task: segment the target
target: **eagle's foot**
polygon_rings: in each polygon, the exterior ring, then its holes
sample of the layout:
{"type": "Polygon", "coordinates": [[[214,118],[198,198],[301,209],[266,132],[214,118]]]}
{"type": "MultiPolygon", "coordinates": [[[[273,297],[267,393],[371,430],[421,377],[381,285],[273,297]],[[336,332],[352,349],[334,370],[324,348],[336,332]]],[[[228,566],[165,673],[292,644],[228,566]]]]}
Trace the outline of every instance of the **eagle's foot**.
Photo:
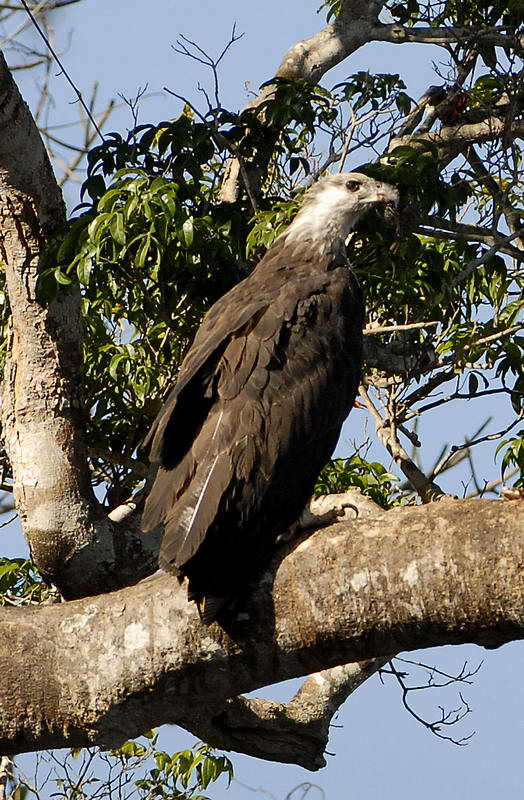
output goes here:
{"type": "Polygon", "coordinates": [[[344,493],[327,495],[312,498],[298,519],[289,528],[285,533],[278,537],[277,542],[289,541],[302,531],[317,529],[335,523],[369,515],[370,511],[367,506],[368,500],[374,510],[380,508],[357,490],[350,490],[344,493]]]}
{"type": "MultiPolygon", "coordinates": [[[[337,522],[358,517],[358,509],[356,505],[349,501],[343,500],[338,500],[333,503],[333,498],[328,497],[316,498],[313,500],[323,499],[330,500],[329,507],[324,511],[320,510],[323,506],[321,505],[318,511],[312,509],[318,504],[312,502],[306,507],[299,518],[294,525],[296,532],[319,528],[337,522]],[[346,510],[351,510],[352,514],[346,515],[346,510]]],[[[324,507],[329,504],[325,503],[324,507]]]]}

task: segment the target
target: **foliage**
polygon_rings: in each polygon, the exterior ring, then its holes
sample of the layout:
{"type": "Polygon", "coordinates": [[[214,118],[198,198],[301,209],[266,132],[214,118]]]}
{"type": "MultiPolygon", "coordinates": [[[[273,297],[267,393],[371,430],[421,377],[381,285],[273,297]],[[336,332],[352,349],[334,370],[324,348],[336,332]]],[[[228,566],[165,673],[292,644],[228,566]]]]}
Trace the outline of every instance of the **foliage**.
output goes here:
{"type": "Polygon", "coordinates": [[[524,430],[520,430],[517,435],[501,442],[497,448],[497,455],[500,451],[505,449],[501,463],[501,473],[502,475],[513,466],[517,467],[520,476],[514,484],[518,487],[524,486],[524,430]]]}
{"type": "Polygon", "coordinates": [[[342,493],[351,488],[356,487],[384,509],[400,504],[402,500],[395,485],[399,481],[398,477],[387,471],[383,465],[377,462],[368,462],[360,456],[356,455],[350,458],[340,458],[330,461],[323,469],[318,479],[315,489],[315,496],[336,493],[342,493]]]}
{"type": "Polygon", "coordinates": [[[227,774],[229,784],[233,776],[232,764],[226,756],[215,756],[207,745],[202,744],[191,750],[180,751],[172,756],[160,751],[155,752],[153,756],[156,765],[145,778],[136,781],[136,786],[145,797],[170,797],[179,800],[190,798],[197,800],[204,800],[204,796],[196,793],[206,789],[222,775],[227,774]]]}
{"type": "Polygon", "coordinates": [[[29,559],[18,558],[14,559],[0,558],[0,605],[21,605],[38,604],[49,598],[51,589],[42,579],[34,565],[29,559]]]}
{"type": "Polygon", "coordinates": [[[206,308],[244,275],[237,244],[242,216],[214,202],[217,188],[213,179],[215,148],[205,126],[184,113],[176,120],[156,126],[139,126],[125,139],[114,133],[90,153],[88,176],[82,191],[92,199],[79,207],[80,215],[72,220],[57,248],[47,255],[47,265],[40,282],[40,297],[46,303],[60,287],[78,279],[82,287],[85,334],[86,400],[90,415],[90,444],[94,451],[121,453],[121,464],[95,455],[93,466],[96,481],[111,481],[114,490],[128,491],[136,478],[127,466],[150,425],[156,409],[150,398],[161,398],[173,378],[206,308]],[[136,409],[135,425],[129,426],[129,408],[136,409]]]}
{"type": "MultiPolygon", "coordinates": [[[[355,149],[410,112],[411,104],[400,76],[359,72],[330,89],[280,79],[258,113],[251,109],[238,115],[219,109],[200,116],[187,105],[176,120],[134,128],[125,138],[114,132],[90,152],[83,202],[56,249],[49,253],[40,286],[43,300],[76,279],[82,286],[85,333],[86,387],[94,481],[110,485],[109,503],[132,490],[143,471],[132,462],[162,398],[172,381],[205,310],[234,283],[238,281],[292,219],[304,184],[322,168],[321,148],[329,137],[329,151],[340,152],[351,114],[355,149]],[[230,151],[264,174],[264,193],[259,195],[255,215],[246,194],[235,204],[222,203],[218,194],[224,162],[230,151]],[[132,426],[129,419],[129,408],[135,409],[132,426]]],[[[516,290],[523,280],[509,269],[505,259],[474,237],[444,235],[414,222],[430,214],[452,229],[464,209],[477,205],[482,220],[490,201],[488,190],[472,182],[462,167],[447,164],[433,145],[415,142],[390,148],[377,162],[360,169],[397,185],[401,193],[401,220],[383,224],[378,215],[368,214],[353,238],[349,251],[367,297],[369,319],[378,327],[430,321],[438,327],[378,336],[379,344],[396,352],[419,352],[418,364],[397,384],[394,412],[401,425],[418,413],[411,402],[413,394],[422,399],[431,392],[415,385],[425,378],[428,387],[464,376],[453,395],[483,396],[488,373],[519,414],[523,381],[521,338],[508,342],[505,334],[521,316],[524,302],[516,290]]],[[[475,79],[476,103],[500,87],[486,76],[475,79]]],[[[369,369],[371,385],[383,376],[383,370],[369,369]]],[[[516,202],[520,202],[519,188],[511,185],[516,202]]]]}
{"type": "Polygon", "coordinates": [[[158,733],[152,730],[138,740],[128,740],[121,747],[108,752],[99,751],[95,748],[75,749],[63,754],[43,753],[37,756],[34,777],[30,777],[16,770],[13,776],[11,794],[14,800],[22,800],[33,787],[37,786],[39,792],[48,791],[52,797],[64,800],[100,800],[117,797],[121,800],[150,800],[157,798],[176,800],[207,800],[207,796],[203,793],[223,775],[231,782],[233,775],[232,764],[226,756],[218,755],[206,745],[197,742],[194,747],[170,755],[158,748],[158,733]]]}

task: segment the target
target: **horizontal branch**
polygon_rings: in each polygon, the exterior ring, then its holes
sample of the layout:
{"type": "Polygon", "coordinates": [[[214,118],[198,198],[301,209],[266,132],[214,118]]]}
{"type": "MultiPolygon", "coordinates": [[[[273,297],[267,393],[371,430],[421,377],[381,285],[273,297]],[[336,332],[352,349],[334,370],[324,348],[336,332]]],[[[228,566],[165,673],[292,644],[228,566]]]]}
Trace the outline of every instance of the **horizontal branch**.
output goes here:
{"type": "Polygon", "coordinates": [[[503,118],[491,117],[480,122],[454,125],[441,128],[441,130],[393,138],[388,148],[391,153],[396,147],[406,145],[418,149],[424,149],[425,144],[433,145],[448,156],[459,153],[471,144],[481,144],[497,138],[506,131],[515,138],[524,138],[524,122],[516,121],[508,126],[503,118]]]}
{"type": "Polygon", "coordinates": [[[426,322],[420,322],[387,326],[378,326],[368,325],[363,331],[363,335],[374,335],[386,333],[394,333],[400,331],[404,331],[434,327],[440,325],[439,321],[428,321],[426,322]]]}
{"type": "Polygon", "coordinates": [[[489,28],[482,28],[473,26],[463,27],[416,27],[404,26],[399,23],[382,24],[375,33],[374,39],[378,41],[384,41],[396,44],[415,43],[441,45],[447,45],[455,43],[470,44],[477,43],[505,47],[524,43],[524,37],[513,37],[509,36],[505,27],[501,26],[496,26],[489,28]]]}
{"type": "Polygon", "coordinates": [[[502,252],[519,261],[524,260],[524,253],[518,248],[511,245],[511,241],[518,237],[521,231],[515,231],[508,235],[495,231],[489,230],[477,225],[454,222],[433,216],[420,217],[418,224],[412,228],[413,232],[425,235],[452,241],[460,240],[465,241],[472,241],[486,244],[493,248],[491,255],[495,252],[502,252]]]}
{"type": "Polygon", "coordinates": [[[156,725],[181,722],[187,727],[192,716],[221,717],[226,699],[281,680],[404,650],[453,643],[473,642],[493,647],[524,636],[524,576],[521,566],[524,543],[524,506],[523,502],[445,500],[425,507],[394,509],[379,516],[334,525],[310,536],[265,574],[254,591],[247,619],[230,624],[225,631],[218,626],[202,627],[193,604],[187,602],[184,588],[168,575],[158,575],[111,594],[35,609],[0,609],[0,699],[0,751],[6,754],[44,748],[98,744],[109,748],[156,725]]]}

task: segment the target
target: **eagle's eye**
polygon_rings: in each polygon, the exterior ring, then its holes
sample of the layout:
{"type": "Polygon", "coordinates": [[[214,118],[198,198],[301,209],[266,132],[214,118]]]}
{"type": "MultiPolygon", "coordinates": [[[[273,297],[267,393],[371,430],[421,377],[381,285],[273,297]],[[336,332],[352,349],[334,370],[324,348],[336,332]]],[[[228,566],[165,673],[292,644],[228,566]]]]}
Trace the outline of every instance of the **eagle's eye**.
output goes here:
{"type": "Polygon", "coordinates": [[[348,190],[352,192],[356,192],[360,188],[360,184],[358,181],[350,180],[346,182],[346,186],[348,190]]]}

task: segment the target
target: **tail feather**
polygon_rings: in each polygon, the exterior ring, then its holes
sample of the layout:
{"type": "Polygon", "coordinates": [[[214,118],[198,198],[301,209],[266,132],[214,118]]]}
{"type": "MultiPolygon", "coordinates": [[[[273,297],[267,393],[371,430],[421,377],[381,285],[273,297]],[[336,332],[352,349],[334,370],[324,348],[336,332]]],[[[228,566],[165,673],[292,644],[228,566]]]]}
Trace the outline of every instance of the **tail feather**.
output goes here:
{"type": "Polygon", "coordinates": [[[162,568],[171,563],[180,568],[194,556],[202,544],[207,532],[215,519],[225,490],[231,480],[231,465],[226,453],[217,454],[209,466],[200,465],[189,489],[169,509],[165,521],[165,532],[160,554],[160,564],[162,568]]]}

